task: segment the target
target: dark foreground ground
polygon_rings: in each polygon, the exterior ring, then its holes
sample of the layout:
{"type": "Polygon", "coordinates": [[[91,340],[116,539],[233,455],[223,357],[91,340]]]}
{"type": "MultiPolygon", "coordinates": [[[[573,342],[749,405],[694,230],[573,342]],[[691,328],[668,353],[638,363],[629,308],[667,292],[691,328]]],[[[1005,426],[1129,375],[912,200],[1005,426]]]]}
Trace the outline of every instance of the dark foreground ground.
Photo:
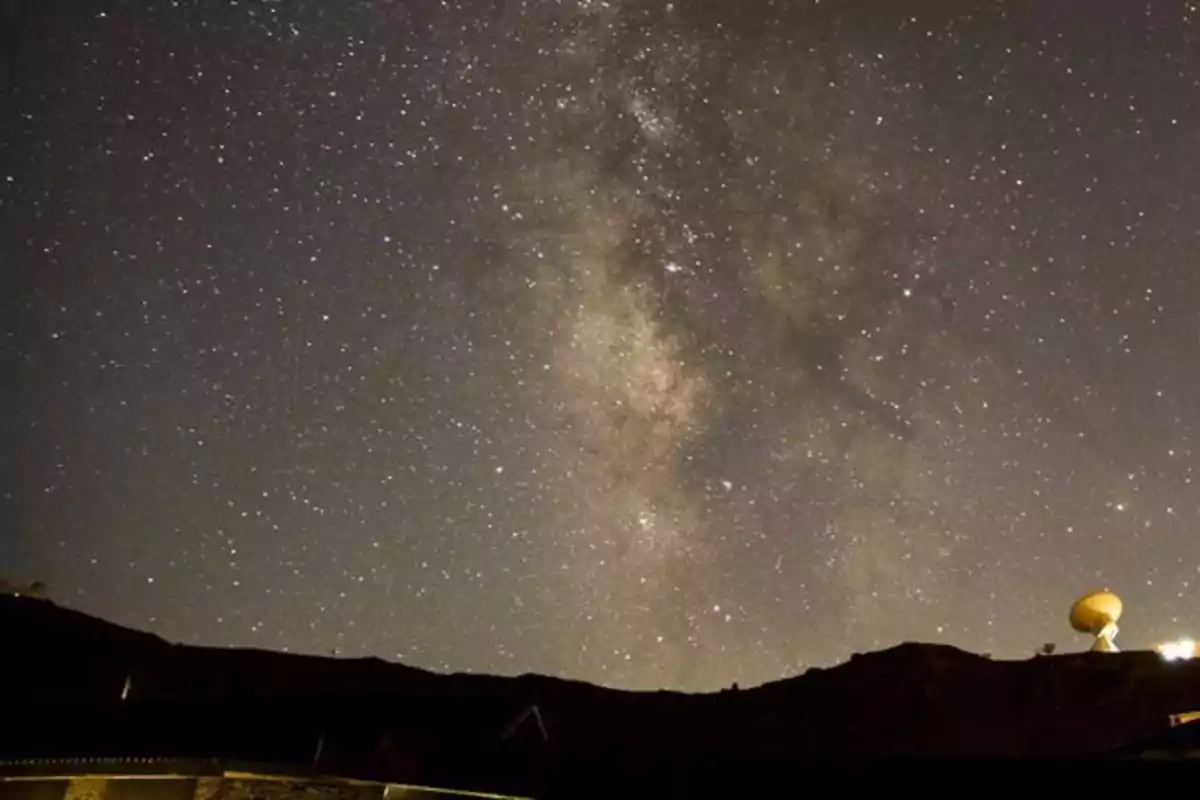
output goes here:
{"type": "Polygon", "coordinates": [[[0,795],[33,800],[134,800],[160,785],[151,781],[111,783],[108,795],[67,798],[59,785],[30,779],[161,772],[165,763],[185,777],[247,773],[293,776],[305,797],[328,796],[312,779],[331,776],[365,782],[367,796],[415,797],[405,786],[429,786],[525,797],[727,796],[792,795],[834,787],[850,789],[935,785],[962,792],[999,787],[1200,785],[1200,757],[1200,740],[1193,725],[1171,728],[1170,716],[1200,709],[1200,663],[1165,663],[1153,653],[1075,654],[1008,663],[941,646],[905,645],[762,687],[702,695],[624,692],[538,676],[442,675],[373,659],[341,660],[263,652],[178,646],[31,598],[0,596],[0,776],[0,795]]]}
{"type": "Polygon", "coordinates": [[[1126,792],[1142,792],[1163,789],[1193,791],[1200,777],[1200,767],[1193,761],[1135,761],[1119,762],[964,759],[921,759],[857,758],[823,759],[772,757],[697,759],[691,756],[648,765],[589,754],[584,765],[565,761],[548,770],[523,794],[384,783],[351,782],[326,776],[265,776],[242,768],[222,776],[192,774],[182,762],[172,774],[105,778],[89,772],[85,778],[59,775],[38,779],[0,780],[0,800],[319,800],[425,800],[487,796],[499,798],[560,798],[723,797],[736,798],[808,796],[830,792],[858,794],[886,790],[938,791],[938,795],[1018,792],[1028,796],[1092,788],[1126,792]]]}

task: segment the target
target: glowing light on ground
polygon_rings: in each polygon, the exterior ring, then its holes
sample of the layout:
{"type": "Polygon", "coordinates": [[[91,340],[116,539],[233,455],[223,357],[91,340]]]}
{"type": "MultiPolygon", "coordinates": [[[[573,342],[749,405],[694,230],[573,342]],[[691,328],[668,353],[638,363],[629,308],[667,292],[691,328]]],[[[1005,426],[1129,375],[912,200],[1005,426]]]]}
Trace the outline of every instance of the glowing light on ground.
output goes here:
{"type": "Polygon", "coordinates": [[[1197,657],[1197,646],[1194,640],[1185,638],[1174,641],[1161,644],[1156,648],[1157,652],[1162,656],[1164,660],[1171,661],[1188,660],[1197,657]]]}

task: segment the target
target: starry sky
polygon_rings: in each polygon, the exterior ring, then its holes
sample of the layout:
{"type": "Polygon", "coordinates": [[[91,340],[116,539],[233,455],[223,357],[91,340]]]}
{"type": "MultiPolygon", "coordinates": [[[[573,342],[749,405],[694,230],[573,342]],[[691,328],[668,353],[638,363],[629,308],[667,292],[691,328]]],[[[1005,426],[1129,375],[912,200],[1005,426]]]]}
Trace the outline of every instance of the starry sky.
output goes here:
{"type": "Polygon", "coordinates": [[[1200,428],[1200,5],[1193,2],[712,2],[629,0],[399,0],[7,4],[3,156],[4,370],[0,576],[45,581],[57,602],[177,641],[392,659],[439,670],[553,674],[623,687],[701,690],[768,681],[906,640],[942,642],[1000,657],[1026,657],[1045,642],[1084,649],[1065,619],[1074,596],[1107,585],[1126,599],[1119,644],[1129,648],[1200,630],[1200,486],[1194,482],[1200,428]]]}

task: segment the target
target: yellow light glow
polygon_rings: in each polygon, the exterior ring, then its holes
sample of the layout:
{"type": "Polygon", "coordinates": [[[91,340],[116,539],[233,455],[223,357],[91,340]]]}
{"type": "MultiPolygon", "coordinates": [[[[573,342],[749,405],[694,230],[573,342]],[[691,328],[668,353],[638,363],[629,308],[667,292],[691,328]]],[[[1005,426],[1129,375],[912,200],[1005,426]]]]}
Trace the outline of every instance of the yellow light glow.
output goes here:
{"type": "Polygon", "coordinates": [[[1161,644],[1156,649],[1163,659],[1169,661],[1189,660],[1197,657],[1197,646],[1195,641],[1191,639],[1187,638],[1161,644]]]}

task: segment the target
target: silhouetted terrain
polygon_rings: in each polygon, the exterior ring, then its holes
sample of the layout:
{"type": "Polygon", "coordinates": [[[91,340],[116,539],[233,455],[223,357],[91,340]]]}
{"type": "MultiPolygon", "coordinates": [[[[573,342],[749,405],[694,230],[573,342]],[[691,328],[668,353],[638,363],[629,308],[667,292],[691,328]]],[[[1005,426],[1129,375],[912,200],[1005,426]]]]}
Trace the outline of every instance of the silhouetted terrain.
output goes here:
{"type": "Polygon", "coordinates": [[[257,651],[180,646],[30,597],[0,596],[0,702],[7,711],[0,733],[0,761],[24,757],[199,758],[278,764],[325,774],[518,790],[537,780],[529,776],[565,763],[627,761],[661,765],[700,754],[736,758],[829,756],[1084,757],[1099,755],[1164,731],[1172,714],[1200,708],[1200,662],[1164,663],[1155,653],[1073,654],[1011,662],[996,661],[945,646],[907,644],[761,687],[701,695],[626,692],[540,676],[443,675],[374,659],[345,660],[257,651]]]}

